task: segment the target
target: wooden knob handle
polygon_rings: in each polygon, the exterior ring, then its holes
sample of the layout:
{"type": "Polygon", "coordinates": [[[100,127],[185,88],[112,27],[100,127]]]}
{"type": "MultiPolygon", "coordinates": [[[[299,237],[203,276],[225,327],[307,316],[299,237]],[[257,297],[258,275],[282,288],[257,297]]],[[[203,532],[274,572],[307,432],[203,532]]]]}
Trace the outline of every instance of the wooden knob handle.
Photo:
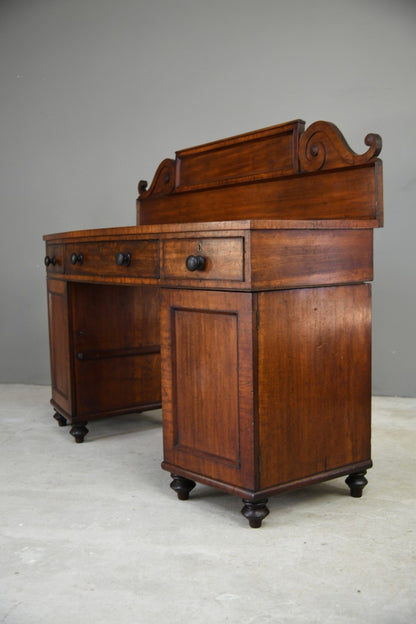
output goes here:
{"type": "Polygon", "coordinates": [[[115,257],[115,261],[118,266],[129,266],[131,262],[131,254],[129,253],[118,252],[115,257]]]}
{"type": "Polygon", "coordinates": [[[186,258],[186,263],[185,261],[186,267],[187,269],[192,272],[196,270],[200,271],[204,270],[205,266],[205,259],[203,256],[197,255],[199,256],[191,255],[186,258]]]}
{"type": "Polygon", "coordinates": [[[78,253],[73,252],[70,257],[70,260],[72,265],[76,265],[77,263],[80,265],[82,265],[84,258],[83,254],[81,253],[76,254],[78,253]]]}

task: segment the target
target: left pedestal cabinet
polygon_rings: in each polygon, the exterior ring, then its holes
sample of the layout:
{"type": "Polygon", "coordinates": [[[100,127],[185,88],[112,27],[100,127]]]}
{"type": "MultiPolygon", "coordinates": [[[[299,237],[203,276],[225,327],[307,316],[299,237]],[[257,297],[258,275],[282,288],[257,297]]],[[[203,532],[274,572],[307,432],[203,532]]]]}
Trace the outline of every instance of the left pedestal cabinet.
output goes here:
{"type": "MultiPolygon", "coordinates": [[[[138,412],[161,407],[159,315],[159,289],[151,284],[135,284],[122,286],[112,283],[94,283],[101,278],[92,269],[89,261],[96,258],[100,251],[100,245],[91,246],[82,263],[64,270],[63,266],[68,267],[64,255],[59,256],[47,249],[47,258],[55,258],[55,264],[49,263],[47,284],[48,298],[52,399],[56,419],[61,426],[71,423],[71,433],[77,442],[82,442],[87,432],[87,423],[96,419],[132,412],[138,412]],[[76,281],[85,278],[89,281],[76,281]]],[[[114,252],[108,255],[107,280],[112,273],[118,276],[130,268],[116,265],[114,252]]],[[[65,245],[61,251],[65,255],[65,245]]]]}

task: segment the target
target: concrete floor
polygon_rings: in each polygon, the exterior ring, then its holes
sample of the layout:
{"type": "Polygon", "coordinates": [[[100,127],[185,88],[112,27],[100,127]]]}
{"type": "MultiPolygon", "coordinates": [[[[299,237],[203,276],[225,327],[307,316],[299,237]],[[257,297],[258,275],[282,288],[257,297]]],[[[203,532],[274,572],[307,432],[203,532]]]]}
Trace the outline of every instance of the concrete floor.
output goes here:
{"type": "Polygon", "coordinates": [[[180,502],[169,488],[170,476],[160,468],[162,448],[160,411],[92,423],[85,444],[75,445],[66,428],[59,428],[51,416],[49,387],[0,385],[1,449],[0,622],[10,624],[181,624],[188,623],[283,624],[410,624],[416,622],[415,480],[416,399],[374,398],[373,467],[362,499],[352,499],[343,478],[271,498],[270,513],[259,530],[250,529],[240,512],[240,499],[198,484],[189,501],[180,502]]]}

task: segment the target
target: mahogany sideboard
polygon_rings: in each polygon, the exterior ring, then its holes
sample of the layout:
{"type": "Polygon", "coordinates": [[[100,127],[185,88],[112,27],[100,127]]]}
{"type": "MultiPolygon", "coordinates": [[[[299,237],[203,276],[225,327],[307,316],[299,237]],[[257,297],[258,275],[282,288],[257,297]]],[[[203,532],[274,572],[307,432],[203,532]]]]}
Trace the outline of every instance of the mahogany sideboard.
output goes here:
{"type": "Polygon", "coordinates": [[[79,443],[85,438],[87,422],[100,418],[162,407],[164,456],[162,467],[173,475],[171,485],[179,499],[186,499],[198,481],[243,497],[243,514],[256,529],[268,513],[267,500],[270,495],[344,475],[353,497],[361,497],[371,459],[371,282],[373,275],[373,229],[383,224],[381,142],[379,135],[366,135],[367,152],[355,155],[336,126],[327,122],[317,122],[305,130],[303,121],[298,120],[177,152],[176,158],[163,160],[150,187],[140,181],[136,226],[45,235],[52,384],[52,402],[59,425],[72,424],[71,433],[79,443]]]}

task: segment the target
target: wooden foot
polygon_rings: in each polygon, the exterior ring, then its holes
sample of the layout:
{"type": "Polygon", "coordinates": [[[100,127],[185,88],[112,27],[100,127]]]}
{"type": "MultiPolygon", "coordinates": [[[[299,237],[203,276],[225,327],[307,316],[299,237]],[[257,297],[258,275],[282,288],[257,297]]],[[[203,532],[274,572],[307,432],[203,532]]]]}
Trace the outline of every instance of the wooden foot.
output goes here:
{"type": "Polygon", "coordinates": [[[53,416],[54,418],[58,423],[60,427],[66,426],[67,424],[67,419],[63,416],[57,412],[55,412],[53,416]]]}
{"type": "Polygon", "coordinates": [[[262,520],[269,514],[269,510],[266,504],[268,500],[267,498],[256,501],[251,501],[247,499],[243,499],[244,505],[241,512],[248,520],[251,528],[261,528],[262,520]]]}
{"type": "Polygon", "coordinates": [[[195,482],[179,475],[171,474],[173,480],[170,484],[170,486],[177,494],[178,499],[183,500],[188,500],[190,491],[196,486],[195,482]]]}
{"type": "Polygon", "coordinates": [[[348,486],[349,486],[351,495],[353,497],[358,498],[362,496],[362,492],[364,488],[368,482],[365,476],[366,472],[365,470],[360,472],[354,473],[349,475],[345,481],[348,486]]]}
{"type": "Polygon", "coordinates": [[[82,443],[84,440],[85,435],[89,432],[86,426],[85,427],[86,423],[81,423],[79,424],[73,425],[70,431],[70,433],[74,438],[76,443],[82,443]]]}

